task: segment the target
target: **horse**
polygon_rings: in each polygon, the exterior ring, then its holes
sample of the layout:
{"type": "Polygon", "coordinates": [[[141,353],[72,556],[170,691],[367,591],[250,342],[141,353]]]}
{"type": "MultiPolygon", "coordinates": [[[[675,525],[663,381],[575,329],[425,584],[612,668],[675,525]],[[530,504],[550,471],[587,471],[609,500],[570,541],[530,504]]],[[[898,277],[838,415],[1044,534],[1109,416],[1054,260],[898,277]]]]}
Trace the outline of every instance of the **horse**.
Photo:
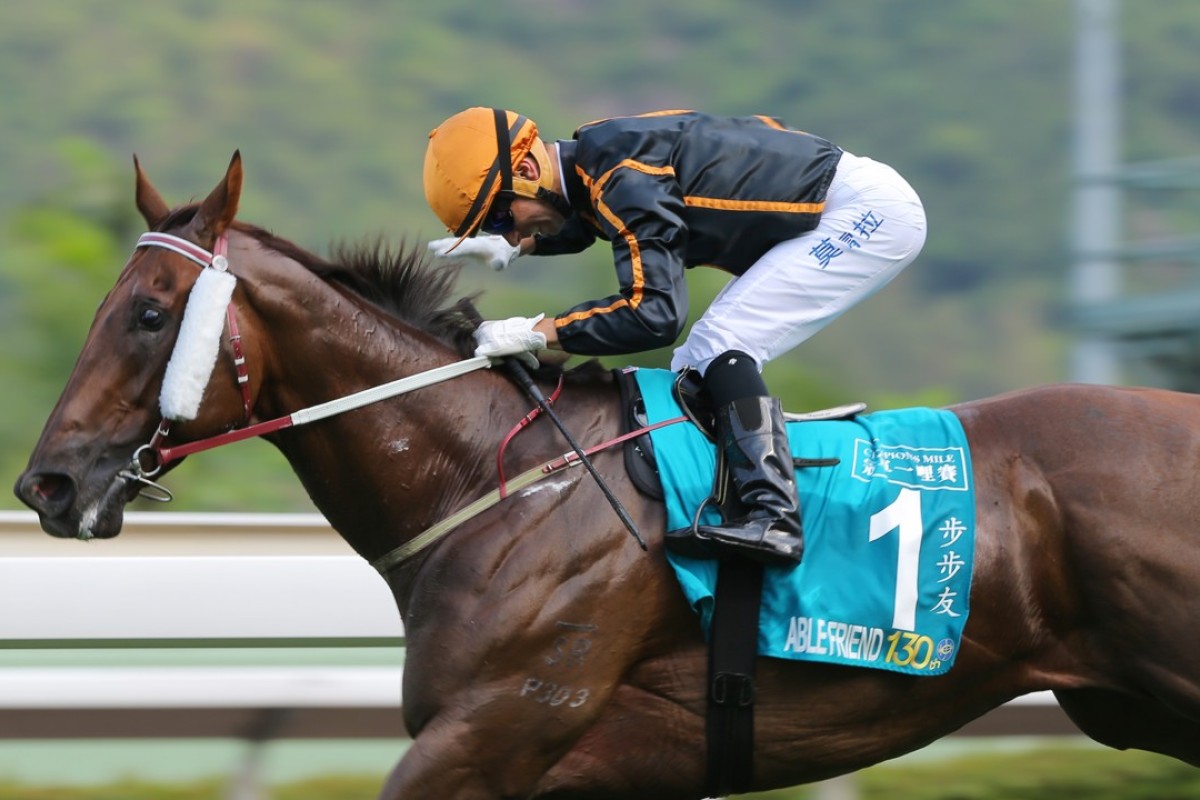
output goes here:
{"type": "MultiPolygon", "coordinates": [[[[949,407],[969,438],[976,489],[977,536],[970,612],[954,669],[935,677],[766,658],[758,659],[752,791],[836,777],[923,747],[1019,695],[1049,689],[1082,732],[1109,747],[1148,749],[1200,767],[1200,532],[1200,396],[1149,389],[1052,384],[949,407]]],[[[433,543],[383,568],[407,633],[402,716],[413,741],[382,786],[381,798],[697,798],[705,795],[706,643],[696,614],[684,600],[664,554],[664,507],[636,491],[615,448],[592,453],[593,467],[647,539],[645,552],[626,534],[595,480],[582,470],[566,469],[463,518],[433,543]]],[[[244,178],[240,154],[204,201],[170,209],[135,160],[136,205],[151,231],[177,245],[137,247],[97,311],[80,356],[15,488],[49,535],[102,540],[119,534],[124,506],[151,482],[139,467],[149,441],[172,447],[247,430],[300,409],[471,359],[476,318],[471,300],[453,302],[455,272],[414,249],[378,243],[336,247],[327,260],[236,217],[244,178]],[[194,417],[162,426],[157,399],[199,269],[182,242],[210,254],[218,246],[236,282],[229,306],[238,341],[223,339],[194,417]]],[[[526,394],[498,369],[479,370],[302,426],[274,427],[261,434],[284,455],[321,513],[362,558],[377,562],[495,488],[502,437],[532,408],[526,394]]],[[[551,392],[563,425],[588,444],[618,435],[622,408],[611,372],[590,363],[539,369],[535,385],[551,392]]],[[[566,452],[558,430],[536,421],[508,443],[501,466],[516,473],[566,452]]]]}

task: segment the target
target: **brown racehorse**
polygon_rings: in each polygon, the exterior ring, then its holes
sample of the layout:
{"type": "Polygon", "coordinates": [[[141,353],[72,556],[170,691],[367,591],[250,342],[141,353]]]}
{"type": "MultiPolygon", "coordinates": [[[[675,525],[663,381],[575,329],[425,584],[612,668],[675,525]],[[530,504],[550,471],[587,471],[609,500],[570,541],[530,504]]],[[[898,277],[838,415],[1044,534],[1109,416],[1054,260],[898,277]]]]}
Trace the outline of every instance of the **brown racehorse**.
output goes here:
{"type": "MultiPolygon", "coordinates": [[[[759,789],[824,779],[920,748],[1023,692],[1051,689],[1080,729],[1106,745],[1155,751],[1200,764],[1200,397],[1154,390],[1057,385],[956,406],[972,447],[978,505],[975,579],[963,645],[954,668],[942,677],[915,677],[875,670],[760,659],[754,774],[759,789]]],[[[632,543],[587,472],[573,468],[485,510],[389,573],[407,634],[403,715],[415,742],[391,774],[383,798],[694,798],[703,796],[706,652],[698,620],[684,600],[662,552],[663,508],[635,493],[618,456],[606,450],[593,461],[650,541],[648,554],[632,543]]],[[[210,249],[224,236],[237,286],[233,299],[249,371],[251,421],[270,419],[372,386],[461,360],[470,353],[470,328],[461,307],[447,306],[454,273],[379,247],[338,253],[331,264],[259,229],[234,221],[243,179],[238,156],[204,202],[172,211],[137,168],[137,205],[150,227],[210,249]]],[[[496,487],[495,455],[502,436],[531,404],[499,371],[483,370],[303,427],[269,433],[327,519],[363,557],[374,560],[496,487]]],[[[198,268],[187,257],[163,248],[138,248],[100,307],[76,367],[15,489],[52,535],[67,538],[112,538],[140,484],[128,478],[131,456],[157,430],[159,387],[198,268]]],[[[586,445],[604,441],[618,432],[618,391],[603,369],[571,369],[556,405],[568,428],[586,445]]],[[[226,342],[196,418],[169,431],[172,444],[205,437],[244,424],[243,402],[226,342]]],[[[515,473],[565,451],[557,431],[542,420],[512,441],[505,467],[515,473]]]]}

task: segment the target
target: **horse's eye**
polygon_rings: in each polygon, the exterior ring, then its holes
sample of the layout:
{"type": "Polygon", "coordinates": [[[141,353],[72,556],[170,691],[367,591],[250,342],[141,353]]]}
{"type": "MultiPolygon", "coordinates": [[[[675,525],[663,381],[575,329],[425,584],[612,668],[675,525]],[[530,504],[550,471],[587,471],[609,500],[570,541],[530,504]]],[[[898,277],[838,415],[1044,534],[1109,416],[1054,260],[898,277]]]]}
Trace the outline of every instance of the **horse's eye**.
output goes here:
{"type": "Polygon", "coordinates": [[[137,316],[137,323],[140,328],[149,331],[158,331],[162,329],[166,321],[166,316],[162,310],[151,306],[145,306],[138,311],[137,316]]]}

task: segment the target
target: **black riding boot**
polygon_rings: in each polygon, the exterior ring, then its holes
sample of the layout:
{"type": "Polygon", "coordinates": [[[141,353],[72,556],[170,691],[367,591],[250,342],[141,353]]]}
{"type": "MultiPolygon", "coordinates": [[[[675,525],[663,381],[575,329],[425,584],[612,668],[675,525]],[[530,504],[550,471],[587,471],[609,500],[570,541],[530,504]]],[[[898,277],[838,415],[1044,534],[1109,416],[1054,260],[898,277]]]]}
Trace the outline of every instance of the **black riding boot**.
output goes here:
{"type": "Polygon", "coordinates": [[[741,517],[730,519],[728,513],[722,526],[698,526],[699,538],[710,540],[722,553],[743,555],[769,564],[792,565],[800,561],[803,553],[803,534],[793,466],[782,409],[778,400],[770,397],[746,397],[734,401],[717,412],[718,437],[736,495],[732,502],[722,502],[723,508],[740,508],[741,517]]]}

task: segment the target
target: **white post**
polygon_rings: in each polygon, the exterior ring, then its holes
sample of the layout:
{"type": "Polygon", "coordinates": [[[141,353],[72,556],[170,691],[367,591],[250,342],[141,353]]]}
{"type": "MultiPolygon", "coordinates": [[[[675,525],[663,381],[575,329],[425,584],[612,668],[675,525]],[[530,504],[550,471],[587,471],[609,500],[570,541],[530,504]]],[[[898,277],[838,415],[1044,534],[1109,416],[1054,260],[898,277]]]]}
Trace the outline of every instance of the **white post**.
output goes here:
{"type": "Polygon", "coordinates": [[[859,796],[856,775],[852,773],[821,782],[815,785],[815,792],[812,800],[858,800],[859,796]]]}
{"type": "MultiPolygon", "coordinates": [[[[1077,306],[1115,301],[1121,290],[1121,276],[1116,254],[1120,241],[1119,111],[1118,89],[1119,54],[1115,36],[1118,0],[1076,0],[1077,36],[1075,79],[1074,196],[1071,228],[1072,264],[1069,285],[1070,301],[1077,306]]],[[[1114,344],[1103,335],[1085,332],[1075,346],[1071,366],[1071,381],[1112,384],[1119,382],[1119,364],[1114,344]]]]}
{"type": "Polygon", "coordinates": [[[286,722],[293,714],[293,710],[281,708],[266,709],[254,720],[245,736],[247,747],[239,768],[228,785],[225,800],[267,800],[267,793],[262,774],[262,770],[267,744],[275,738],[286,722]]]}
{"type": "Polygon", "coordinates": [[[262,766],[265,747],[265,742],[259,741],[250,741],[237,771],[232,777],[226,789],[225,800],[268,800],[262,778],[262,766]]]}

